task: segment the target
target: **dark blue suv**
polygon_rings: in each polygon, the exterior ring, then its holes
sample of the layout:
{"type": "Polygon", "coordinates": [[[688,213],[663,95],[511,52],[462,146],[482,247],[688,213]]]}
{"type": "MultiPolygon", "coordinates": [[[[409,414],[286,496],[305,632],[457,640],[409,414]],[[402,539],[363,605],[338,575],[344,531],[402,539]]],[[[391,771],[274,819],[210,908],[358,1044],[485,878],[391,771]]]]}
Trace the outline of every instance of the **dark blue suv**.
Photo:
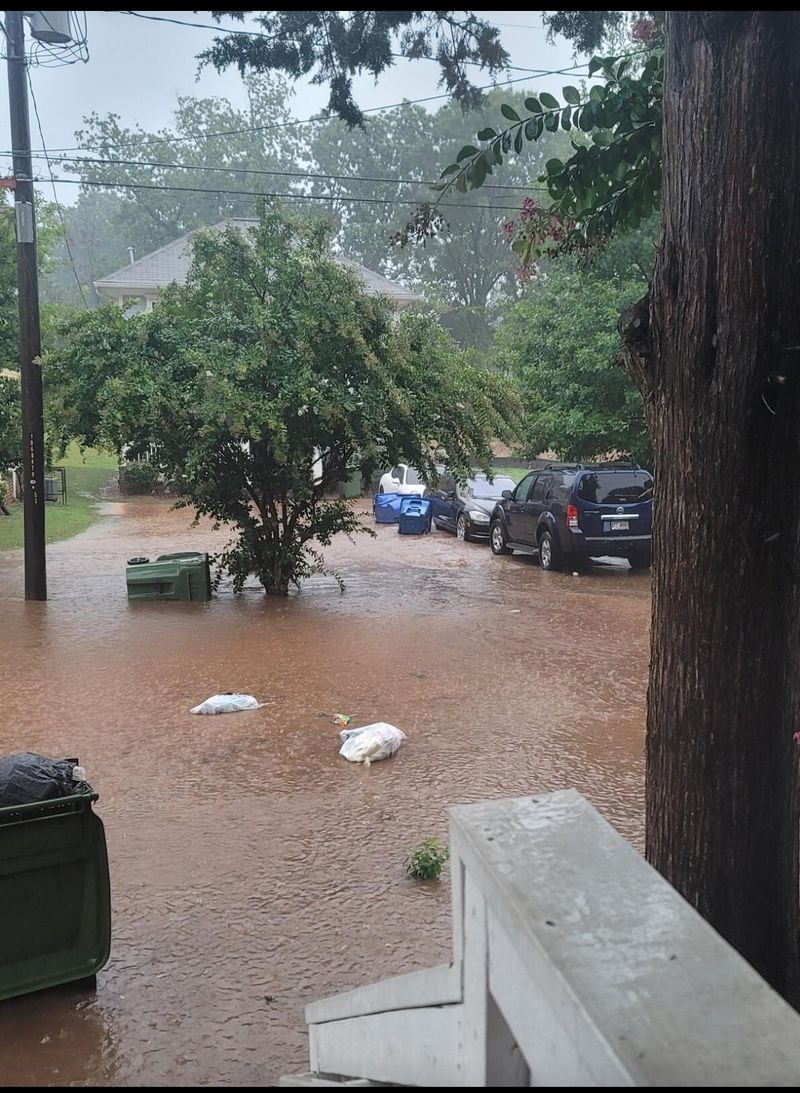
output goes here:
{"type": "Polygon", "coordinates": [[[599,556],[625,557],[636,570],[650,567],[651,552],[653,478],[649,472],[635,465],[569,465],[553,464],[527,474],[512,491],[506,491],[492,512],[490,531],[491,549],[496,554],[508,554],[513,550],[538,554],[543,569],[554,570],[599,556]]]}

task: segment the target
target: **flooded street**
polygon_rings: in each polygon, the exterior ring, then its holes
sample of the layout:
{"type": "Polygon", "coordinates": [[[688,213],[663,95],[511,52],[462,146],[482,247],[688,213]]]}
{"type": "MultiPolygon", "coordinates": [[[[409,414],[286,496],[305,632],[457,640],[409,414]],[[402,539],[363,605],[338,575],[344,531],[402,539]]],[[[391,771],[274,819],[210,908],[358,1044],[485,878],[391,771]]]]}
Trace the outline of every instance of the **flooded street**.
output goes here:
{"type": "Polygon", "coordinates": [[[416,539],[380,525],[377,539],[338,540],[325,557],[348,585],[342,597],[332,576],[316,578],[288,600],[268,600],[256,589],[237,597],[223,591],[208,604],[126,602],[125,559],[183,549],[216,550],[226,537],[158,500],[106,504],[104,518],[84,535],[49,548],[49,603],[23,603],[20,553],[0,553],[0,755],[20,750],[79,756],[97,793],[109,847],[113,912],[112,954],[93,995],[54,990],[0,1004],[2,1085],[265,1085],[309,1065],[302,1007],[311,1000],[448,959],[450,947],[449,880],[421,885],[403,874],[406,852],[426,836],[447,837],[447,808],[453,804],[575,786],[635,845],[642,846],[644,707],[648,653],[649,577],[622,564],[593,567],[588,575],[543,573],[531,557],[494,558],[487,546],[462,543],[442,532],[416,539]],[[353,726],[381,720],[401,727],[409,738],[394,758],[366,769],[340,759],[338,730],[330,721],[338,710],[351,715],[353,726]],[[188,709],[217,691],[252,693],[266,704],[258,711],[206,718],[189,716],[188,709]]]}

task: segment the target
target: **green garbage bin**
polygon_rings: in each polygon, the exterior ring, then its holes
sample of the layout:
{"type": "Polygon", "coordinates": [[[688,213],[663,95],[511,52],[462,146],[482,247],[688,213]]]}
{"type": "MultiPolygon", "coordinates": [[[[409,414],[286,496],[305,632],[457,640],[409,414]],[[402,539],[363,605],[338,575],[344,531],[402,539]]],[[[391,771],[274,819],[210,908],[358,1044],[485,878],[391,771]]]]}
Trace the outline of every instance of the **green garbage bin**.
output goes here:
{"type": "Polygon", "coordinates": [[[207,553],[193,552],[160,555],[156,560],[156,564],[171,561],[177,562],[181,569],[187,576],[191,600],[204,601],[210,600],[212,593],[209,556],[207,553]]]}
{"type": "Polygon", "coordinates": [[[207,554],[196,552],[185,552],[160,556],[152,563],[147,559],[132,559],[127,566],[126,576],[128,599],[135,600],[208,601],[211,597],[211,584],[209,559],[207,554]]]}
{"type": "Polygon", "coordinates": [[[346,481],[339,482],[339,494],[342,499],[351,499],[360,498],[363,493],[363,481],[360,471],[357,472],[346,481]]]}
{"type": "Polygon", "coordinates": [[[108,860],[103,823],[91,807],[98,797],[87,784],[87,793],[29,804],[0,807],[0,1000],[94,976],[106,963],[110,954],[111,918],[108,860]]]}

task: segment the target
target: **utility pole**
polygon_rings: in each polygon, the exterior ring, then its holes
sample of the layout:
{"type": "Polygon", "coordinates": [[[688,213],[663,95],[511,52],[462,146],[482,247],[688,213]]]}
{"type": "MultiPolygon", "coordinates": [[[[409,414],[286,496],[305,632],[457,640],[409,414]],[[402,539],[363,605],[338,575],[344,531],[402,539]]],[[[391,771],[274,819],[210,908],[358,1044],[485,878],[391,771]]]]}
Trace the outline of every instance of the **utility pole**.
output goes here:
{"type": "Polygon", "coordinates": [[[24,537],[24,579],[26,600],[47,600],[45,543],[44,444],[42,377],[39,360],[41,345],[34,204],[23,11],[6,11],[7,60],[16,221],[21,393],[22,398],[23,454],[22,462],[24,537]]]}

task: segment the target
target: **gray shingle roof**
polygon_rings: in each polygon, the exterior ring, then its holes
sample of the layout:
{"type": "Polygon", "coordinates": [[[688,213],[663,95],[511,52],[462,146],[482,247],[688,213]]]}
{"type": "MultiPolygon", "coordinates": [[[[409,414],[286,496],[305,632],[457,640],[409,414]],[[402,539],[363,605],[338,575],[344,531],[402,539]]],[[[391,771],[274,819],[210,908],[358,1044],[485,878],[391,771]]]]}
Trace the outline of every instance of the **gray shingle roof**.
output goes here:
{"type": "MultiPolygon", "coordinates": [[[[111,294],[111,290],[129,289],[133,292],[154,292],[165,287],[172,282],[185,283],[192,259],[192,239],[197,229],[103,278],[94,282],[94,286],[101,295],[111,294]]],[[[422,299],[419,295],[350,259],[334,256],[340,264],[354,271],[361,279],[368,295],[385,295],[400,305],[409,304],[422,299]]],[[[243,231],[258,224],[255,220],[232,218],[212,226],[210,230],[222,231],[234,226],[243,231]]]]}

